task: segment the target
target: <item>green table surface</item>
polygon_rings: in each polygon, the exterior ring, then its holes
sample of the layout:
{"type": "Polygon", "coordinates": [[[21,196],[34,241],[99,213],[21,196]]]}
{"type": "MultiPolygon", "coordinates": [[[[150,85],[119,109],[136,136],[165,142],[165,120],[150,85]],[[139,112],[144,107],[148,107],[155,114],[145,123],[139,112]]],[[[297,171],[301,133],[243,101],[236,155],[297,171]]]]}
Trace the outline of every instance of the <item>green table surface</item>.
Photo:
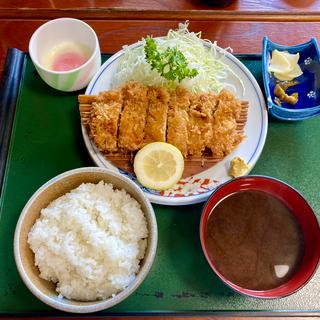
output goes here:
{"type": "MultiPolygon", "coordinates": [[[[51,178],[67,170],[79,167],[94,165],[89,156],[81,135],[77,98],[78,93],[63,93],[50,88],[39,77],[27,56],[18,99],[0,204],[0,314],[24,314],[28,313],[53,315],[57,312],[41,302],[29,292],[18,275],[13,256],[13,237],[16,223],[23,207],[31,195],[44,183],[51,178]]],[[[154,205],[159,229],[159,238],[157,254],[154,264],[147,278],[134,294],[117,306],[101,313],[163,313],[170,312],[179,313],[226,312],[263,314],[265,312],[320,313],[320,274],[319,270],[308,284],[298,292],[286,298],[271,300],[262,300],[245,297],[234,292],[223,284],[211,270],[205,259],[201,249],[198,230],[202,204],[179,207],[154,205]]],[[[291,123],[280,122],[270,119],[267,138],[263,152],[251,174],[268,175],[285,181],[300,191],[307,199],[317,215],[320,216],[319,188],[320,166],[320,147],[319,143],[320,131],[320,117],[304,121],[291,123]]],[[[251,71],[262,88],[261,61],[257,56],[243,56],[239,58],[251,71]]]]}

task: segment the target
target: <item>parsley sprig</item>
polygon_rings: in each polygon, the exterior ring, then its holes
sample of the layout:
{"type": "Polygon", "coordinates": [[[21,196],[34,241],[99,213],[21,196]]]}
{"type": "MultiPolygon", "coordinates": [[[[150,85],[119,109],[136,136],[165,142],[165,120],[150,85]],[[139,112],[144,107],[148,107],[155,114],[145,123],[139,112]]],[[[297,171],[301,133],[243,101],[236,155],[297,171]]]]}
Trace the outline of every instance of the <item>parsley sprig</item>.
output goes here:
{"type": "Polygon", "coordinates": [[[180,82],[186,78],[192,78],[199,74],[196,69],[189,69],[187,60],[181,51],[178,50],[177,47],[167,48],[163,52],[159,52],[157,45],[154,39],[150,37],[145,38],[146,43],[144,47],[145,55],[147,61],[150,65],[152,70],[156,69],[159,73],[162,76],[168,80],[177,80],[180,82]]]}

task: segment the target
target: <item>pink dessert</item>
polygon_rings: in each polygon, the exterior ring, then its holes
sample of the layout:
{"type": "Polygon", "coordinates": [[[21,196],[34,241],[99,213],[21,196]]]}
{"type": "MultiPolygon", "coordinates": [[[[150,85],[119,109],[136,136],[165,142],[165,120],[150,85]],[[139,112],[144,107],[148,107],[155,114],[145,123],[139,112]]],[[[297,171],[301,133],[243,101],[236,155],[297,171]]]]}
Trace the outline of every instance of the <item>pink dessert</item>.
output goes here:
{"type": "Polygon", "coordinates": [[[68,71],[77,68],[82,65],[87,61],[87,58],[83,55],[80,54],[76,52],[66,52],[56,56],[52,64],[52,70],[57,71],[68,71]]]}

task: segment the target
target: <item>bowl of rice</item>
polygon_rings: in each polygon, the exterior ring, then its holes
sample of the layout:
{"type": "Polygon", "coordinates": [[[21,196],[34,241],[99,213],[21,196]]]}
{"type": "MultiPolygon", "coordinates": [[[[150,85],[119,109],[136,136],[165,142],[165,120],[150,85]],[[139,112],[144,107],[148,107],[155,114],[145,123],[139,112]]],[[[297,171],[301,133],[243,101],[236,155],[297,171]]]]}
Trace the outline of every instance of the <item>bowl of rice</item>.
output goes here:
{"type": "Polygon", "coordinates": [[[137,289],[149,272],[154,260],[157,244],[157,224],[154,212],[150,202],[133,182],[118,173],[103,168],[87,167],[72,170],[61,174],[46,183],[36,191],[24,207],[17,223],[14,239],[14,256],[20,276],[30,291],[43,302],[50,306],[63,311],[78,313],[94,312],[109,308],[121,302],[137,289]]]}

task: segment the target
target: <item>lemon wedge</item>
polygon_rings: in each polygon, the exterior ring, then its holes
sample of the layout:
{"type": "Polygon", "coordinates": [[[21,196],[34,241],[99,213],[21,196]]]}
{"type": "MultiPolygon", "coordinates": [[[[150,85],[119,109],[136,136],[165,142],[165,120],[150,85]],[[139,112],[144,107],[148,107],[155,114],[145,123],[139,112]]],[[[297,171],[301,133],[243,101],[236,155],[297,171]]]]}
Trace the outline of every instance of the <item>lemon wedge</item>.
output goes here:
{"type": "Polygon", "coordinates": [[[181,178],[184,168],[184,159],[179,149],[169,143],[161,142],[155,142],[148,144],[138,151],[134,160],[134,171],[139,182],[146,187],[157,190],[164,190],[173,186],[181,178]]]}

